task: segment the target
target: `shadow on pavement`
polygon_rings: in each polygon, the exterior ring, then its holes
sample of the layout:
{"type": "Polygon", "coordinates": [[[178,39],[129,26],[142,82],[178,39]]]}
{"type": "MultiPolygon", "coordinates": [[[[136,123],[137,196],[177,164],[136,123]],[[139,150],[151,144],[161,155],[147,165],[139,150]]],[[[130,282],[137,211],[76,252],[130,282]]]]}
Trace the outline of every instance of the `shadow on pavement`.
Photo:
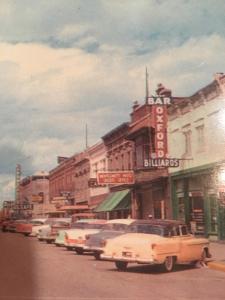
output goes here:
{"type": "MultiPolygon", "coordinates": [[[[158,275],[156,274],[168,274],[170,273],[164,272],[162,267],[158,265],[153,266],[149,265],[133,265],[135,266],[130,265],[129,267],[129,264],[127,268],[125,271],[117,270],[117,268],[108,269],[108,271],[120,272],[133,273],[140,273],[144,274],[145,273],[158,275]]],[[[176,265],[173,270],[172,273],[186,271],[195,269],[196,267],[192,265],[176,265]]]]}
{"type": "Polygon", "coordinates": [[[32,254],[32,243],[24,243],[24,239],[27,238],[22,235],[14,233],[4,233],[0,232],[0,300],[13,299],[17,300],[24,299],[33,299],[35,296],[34,273],[34,262],[32,254]]]}

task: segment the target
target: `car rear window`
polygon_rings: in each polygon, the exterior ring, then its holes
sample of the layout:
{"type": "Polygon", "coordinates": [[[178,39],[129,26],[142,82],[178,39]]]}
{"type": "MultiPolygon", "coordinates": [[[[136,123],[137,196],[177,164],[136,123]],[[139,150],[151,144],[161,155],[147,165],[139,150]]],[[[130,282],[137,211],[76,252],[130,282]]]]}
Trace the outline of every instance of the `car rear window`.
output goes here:
{"type": "Polygon", "coordinates": [[[128,232],[141,233],[149,234],[153,234],[161,236],[166,236],[167,232],[166,234],[165,228],[161,227],[162,226],[157,226],[145,224],[138,224],[134,225],[130,225],[128,229],[128,232]]]}
{"type": "Polygon", "coordinates": [[[31,221],[32,224],[37,225],[43,225],[44,223],[44,221],[31,221]]]}
{"type": "Polygon", "coordinates": [[[106,224],[103,226],[103,230],[107,230],[118,231],[127,231],[128,227],[128,225],[126,224],[116,223],[112,223],[110,224],[106,224]]]}

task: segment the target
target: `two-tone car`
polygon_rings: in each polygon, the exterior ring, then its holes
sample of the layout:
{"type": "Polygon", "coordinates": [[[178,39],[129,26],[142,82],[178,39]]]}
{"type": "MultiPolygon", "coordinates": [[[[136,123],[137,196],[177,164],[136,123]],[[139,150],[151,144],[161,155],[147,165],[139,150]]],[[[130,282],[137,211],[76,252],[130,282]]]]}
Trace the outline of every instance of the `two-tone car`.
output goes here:
{"type": "Polygon", "coordinates": [[[188,229],[186,225],[179,221],[171,220],[136,220],[130,227],[130,232],[122,235],[113,239],[105,240],[105,245],[103,254],[101,254],[101,258],[115,262],[116,267],[120,270],[126,270],[128,263],[159,265],[163,266],[164,270],[168,272],[172,271],[175,264],[195,263],[199,261],[204,261],[211,256],[209,249],[209,241],[204,238],[197,238],[188,232],[188,229]]]}
{"type": "MultiPolygon", "coordinates": [[[[59,247],[62,246],[66,246],[65,243],[65,235],[67,232],[68,231],[76,229],[83,229],[85,228],[85,224],[92,222],[93,222],[97,219],[79,219],[81,220],[77,220],[72,223],[71,224],[70,229],[60,229],[57,234],[57,236],[55,240],[55,245],[59,247]]],[[[68,248],[68,250],[71,250],[71,248],[68,248]]]]}
{"type": "Polygon", "coordinates": [[[16,232],[24,234],[26,236],[30,235],[32,232],[32,230],[34,227],[44,225],[46,221],[46,218],[37,218],[39,219],[34,219],[28,220],[24,222],[19,223],[16,227],[16,232]]]}
{"type": "Polygon", "coordinates": [[[107,222],[104,226],[100,232],[93,234],[86,235],[86,242],[84,248],[84,250],[92,253],[97,260],[101,259],[100,258],[100,256],[103,252],[103,249],[105,244],[105,240],[114,238],[127,232],[127,231],[132,223],[134,223],[135,219],[115,219],[107,221],[107,222]]]}
{"type": "Polygon", "coordinates": [[[12,220],[8,223],[6,227],[6,231],[15,233],[16,231],[17,233],[17,229],[20,224],[23,224],[27,222],[27,220],[25,219],[20,219],[16,220],[12,220]]]}
{"type": "Polygon", "coordinates": [[[65,245],[68,250],[75,250],[77,254],[83,254],[85,251],[84,247],[86,242],[86,236],[92,234],[97,233],[102,230],[103,227],[106,222],[106,220],[95,219],[97,220],[90,222],[86,223],[82,229],[73,229],[66,231],[65,236],[65,245]]]}
{"type": "Polygon", "coordinates": [[[58,231],[61,229],[66,228],[70,228],[71,224],[71,218],[56,218],[52,220],[51,220],[50,224],[49,224],[43,228],[39,229],[38,235],[38,239],[41,241],[46,241],[44,242],[50,243],[54,242],[57,236],[58,231]]]}

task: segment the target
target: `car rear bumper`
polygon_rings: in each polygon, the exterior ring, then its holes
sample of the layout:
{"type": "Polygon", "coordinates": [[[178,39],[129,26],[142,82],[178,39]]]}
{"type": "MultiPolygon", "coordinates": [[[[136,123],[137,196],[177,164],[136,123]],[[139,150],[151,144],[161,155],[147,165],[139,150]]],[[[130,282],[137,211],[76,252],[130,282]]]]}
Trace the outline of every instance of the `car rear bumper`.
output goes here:
{"type": "Polygon", "coordinates": [[[159,263],[152,258],[139,258],[133,257],[135,258],[130,257],[118,256],[111,256],[103,254],[101,254],[101,259],[111,261],[123,261],[132,263],[145,264],[150,264],[154,265],[159,263]]]}
{"type": "Polygon", "coordinates": [[[103,250],[100,248],[96,247],[84,246],[83,249],[88,252],[103,253],[103,250]]]}

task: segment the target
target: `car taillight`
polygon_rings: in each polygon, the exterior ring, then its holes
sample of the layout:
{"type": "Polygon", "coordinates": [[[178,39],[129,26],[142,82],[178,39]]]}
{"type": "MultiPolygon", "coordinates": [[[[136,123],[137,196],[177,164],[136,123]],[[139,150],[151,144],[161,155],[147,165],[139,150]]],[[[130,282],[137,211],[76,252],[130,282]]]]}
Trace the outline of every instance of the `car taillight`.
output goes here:
{"type": "Polygon", "coordinates": [[[105,247],[107,243],[107,241],[105,240],[101,240],[100,245],[101,247],[105,247]]]}
{"type": "Polygon", "coordinates": [[[156,250],[155,249],[157,245],[157,244],[154,243],[152,244],[151,245],[152,250],[156,250]]]}

